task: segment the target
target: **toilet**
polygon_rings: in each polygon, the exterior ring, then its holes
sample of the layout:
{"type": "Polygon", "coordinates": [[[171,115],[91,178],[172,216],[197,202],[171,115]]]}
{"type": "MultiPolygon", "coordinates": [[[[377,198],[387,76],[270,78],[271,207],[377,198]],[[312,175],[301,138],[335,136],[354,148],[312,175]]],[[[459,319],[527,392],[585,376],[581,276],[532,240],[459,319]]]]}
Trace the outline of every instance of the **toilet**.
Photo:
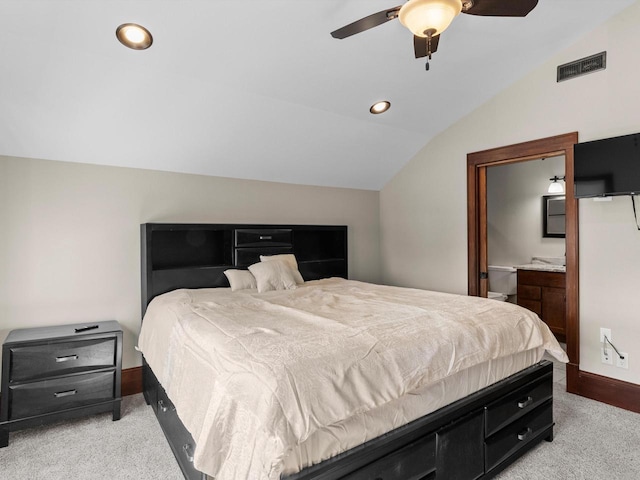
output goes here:
{"type": "Polygon", "coordinates": [[[515,268],[508,266],[504,266],[488,265],[488,271],[489,287],[488,298],[500,301],[507,301],[509,295],[515,295],[517,292],[517,271],[515,268]]]}

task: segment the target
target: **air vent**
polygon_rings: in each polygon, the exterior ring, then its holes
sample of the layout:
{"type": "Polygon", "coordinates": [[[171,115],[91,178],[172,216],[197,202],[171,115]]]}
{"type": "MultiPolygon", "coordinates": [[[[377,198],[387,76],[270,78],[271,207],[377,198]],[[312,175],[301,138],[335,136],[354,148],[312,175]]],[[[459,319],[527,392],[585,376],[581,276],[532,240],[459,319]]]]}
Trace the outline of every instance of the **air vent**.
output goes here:
{"type": "Polygon", "coordinates": [[[567,80],[579,76],[605,69],[606,67],[606,51],[585,58],[562,65],[557,67],[557,82],[567,80]]]}

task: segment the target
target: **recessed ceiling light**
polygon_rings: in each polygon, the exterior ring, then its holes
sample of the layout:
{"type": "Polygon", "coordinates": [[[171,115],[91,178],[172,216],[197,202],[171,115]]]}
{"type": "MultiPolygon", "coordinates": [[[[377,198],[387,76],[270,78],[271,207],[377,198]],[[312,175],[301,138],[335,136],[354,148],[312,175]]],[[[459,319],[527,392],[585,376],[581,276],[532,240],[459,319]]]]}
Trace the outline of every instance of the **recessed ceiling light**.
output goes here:
{"type": "Polygon", "coordinates": [[[390,102],[388,101],[381,101],[374,104],[370,107],[370,113],[375,114],[380,114],[386,112],[390,107],[390,102]]]}
{"type": "Polygon", "coordinates": [[[132,23],[126,23],[119,26],[116,31],[116,35],[119,41],[126,47],[136,50],[143,50],[149,48],[153,42],[153,38],[149,31],[140,25],[132,23]]]}

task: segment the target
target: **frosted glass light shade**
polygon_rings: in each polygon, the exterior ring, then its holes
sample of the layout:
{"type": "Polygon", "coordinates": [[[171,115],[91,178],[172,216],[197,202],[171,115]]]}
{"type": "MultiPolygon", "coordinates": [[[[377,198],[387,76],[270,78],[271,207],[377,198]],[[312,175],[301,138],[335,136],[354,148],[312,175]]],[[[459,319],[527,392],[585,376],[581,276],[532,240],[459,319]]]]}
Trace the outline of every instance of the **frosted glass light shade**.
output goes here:
{"type": "Polygon", "coordinates": [[[402,6],[399,12],[399,21],[415,35],[421,37],[427,37],[426,30],[436,30],[432,35],[437,35],[443,32],[450,24],[455,17],[461,12],[462,6],[462,0],[410,0],[402,6]]]}
{"type": "Polygon", "coordinates": [[[562,184],[558,181],[554,181],[549,185],[548,192],[549,193],[555,194],[560,193],[564,193],[564,189],[562,184]]]}

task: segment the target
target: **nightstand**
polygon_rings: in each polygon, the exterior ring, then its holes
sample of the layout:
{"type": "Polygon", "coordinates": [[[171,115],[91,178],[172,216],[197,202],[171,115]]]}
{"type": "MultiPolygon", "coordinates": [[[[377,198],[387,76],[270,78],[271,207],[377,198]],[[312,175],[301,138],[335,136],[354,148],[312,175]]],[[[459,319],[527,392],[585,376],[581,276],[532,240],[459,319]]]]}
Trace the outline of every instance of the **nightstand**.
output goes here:
{"type": "Polygon", "coordinates": [[[3,344],[0,416],[0,447],[7,447],[10,431],[41,425],[49,422],[105,412],[112,412],[114,422],[120,419],[121,386],[122,330],[116,320],[80,324],[12,330],[3,344]]]}

